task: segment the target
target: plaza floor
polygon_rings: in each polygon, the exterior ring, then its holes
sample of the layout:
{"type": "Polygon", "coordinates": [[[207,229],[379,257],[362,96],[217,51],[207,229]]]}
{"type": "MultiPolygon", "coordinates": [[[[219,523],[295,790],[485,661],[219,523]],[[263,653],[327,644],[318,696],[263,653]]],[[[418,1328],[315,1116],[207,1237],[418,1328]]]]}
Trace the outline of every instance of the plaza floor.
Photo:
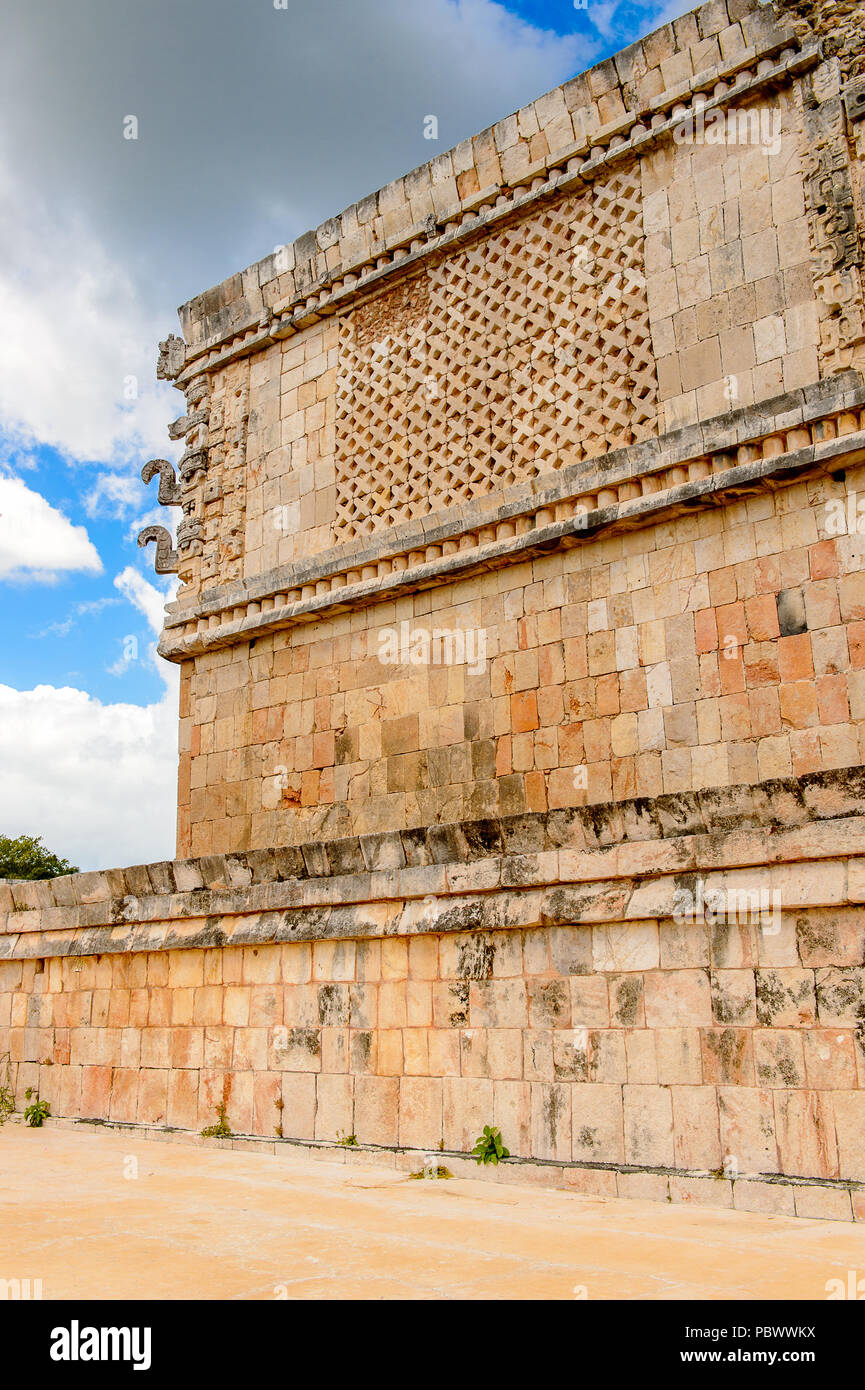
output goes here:
{"type": "Polygon", "coordinates": [[[275,1155],[148,1139],[126,1132],[49,1126],[38,1131],[7,1123],[0,1131],[0,1279],[41,1279],[43,1299],[483,1299],[826,1299],[826,1281],[865,1268],[865,1228],[854,1224],[578,1195],[469,1179],[419,1181],[375,1162],[336,1162],[290,1146],[275,1155]]]}

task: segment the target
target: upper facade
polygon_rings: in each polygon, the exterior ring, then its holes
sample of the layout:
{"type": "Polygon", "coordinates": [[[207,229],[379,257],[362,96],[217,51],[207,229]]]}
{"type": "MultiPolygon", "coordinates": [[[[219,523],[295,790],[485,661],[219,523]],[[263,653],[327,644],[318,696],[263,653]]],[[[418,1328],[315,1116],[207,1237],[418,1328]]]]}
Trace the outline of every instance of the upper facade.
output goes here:
{"type": "Polygon", "coordinates": [[[847,499],[863,444],[862,164],[865,85],[858,72],[857,7],[711,0],[181,307],[182,336],[163,343],[158,371],[186,393],[187,410],[170,431],[186,445],[178,476],[160,460],[160,500],[183,507],[176,548],[157,529],[158,565],[181,576],[159,649],[183,667],[178,853],[202,853],[748,781],[862,761],[850,690],[827,717],[805,715],[781,688],[840,674],[848,648],[780,670],[784,641],[859,620],[810,586],[856,571],[850,554],[827,575],[811,549],[832,540],[831,504],[847,499]]]}

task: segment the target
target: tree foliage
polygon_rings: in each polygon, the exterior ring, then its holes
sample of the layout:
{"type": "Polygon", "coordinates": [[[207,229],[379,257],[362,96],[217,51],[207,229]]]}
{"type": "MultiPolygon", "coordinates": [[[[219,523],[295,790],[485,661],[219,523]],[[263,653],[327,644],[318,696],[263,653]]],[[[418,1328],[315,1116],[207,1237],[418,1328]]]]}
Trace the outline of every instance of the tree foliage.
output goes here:
{"type": "Polygon", "coordinates": [[[51,853],[41,842],[41,837],[22,835],[14,838],[0,834],[0,879],[27,880],[51,879],[61,875],[78,872],[77,867],[51,853]]]}

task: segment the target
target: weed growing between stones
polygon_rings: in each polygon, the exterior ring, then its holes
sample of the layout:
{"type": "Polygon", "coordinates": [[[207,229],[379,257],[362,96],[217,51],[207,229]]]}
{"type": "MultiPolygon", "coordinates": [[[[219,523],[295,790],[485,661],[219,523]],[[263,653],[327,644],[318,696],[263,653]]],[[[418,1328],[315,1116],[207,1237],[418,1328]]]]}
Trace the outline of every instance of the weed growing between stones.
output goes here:
{"type": "Polygon", "coordinates": [[[25,1122],[31,1127],[41,1127],[46,1119],[50,1114],[50,1102],[40,1100],[38,1089],[29,1086],[25,1092],[25,1097],[29,1100],[33,1099],[31,1104],[25,1108],[24,1115],[25,1122]]]}
{"type": "Polygon", "coordinates": [[[15,1106],[14,1090],[11,1083],[11,1056],[7,1051],[0,1060],[5,1064],[5,1074],[4,1079],[0,1086],[0,1127],[9,1116],[14,1112],[15,1106]]]}
{"type": "Polygon", "coordinates": [[[233,1132],[226,1118],[226,1105],[222,1103],[216,1107],[218,1119],[216,1123],[201,1130],[202,1137],[228,1138],[233,1136],[233,1132]]]}
{"type": "Polygon", "coordinates": [[[475,1144],[472,1153],[478,1164],[492,1163],[497,1165],[500,1159],[510,1157],[509,1151],[503,1144],[500,1129],[486,1125],[475,1144]]]}

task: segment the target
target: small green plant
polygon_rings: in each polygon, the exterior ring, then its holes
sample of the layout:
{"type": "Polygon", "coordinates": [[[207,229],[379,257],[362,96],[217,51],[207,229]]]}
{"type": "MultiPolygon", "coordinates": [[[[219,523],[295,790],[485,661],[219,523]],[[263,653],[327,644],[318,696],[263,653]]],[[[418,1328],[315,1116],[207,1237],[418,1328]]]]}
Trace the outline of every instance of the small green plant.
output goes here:
{"type": "Polygon", "coordinates": [[[454,1177],[449,1169],[441,1164],[434,1167],[426,1167],[409,1174],[410,1179],[450,1179],[454,1177]]]}
{"type": "Polygon", "coordinates": [[[492,1163],[497,1165],[500,1159],[510,1157],[509,1151],[503,1144],[500,1129],[486,1125],[478,1139],[472,1151],[478,1164],[492,1163]]]}
{"type": "Polygon", "coordinates": [[[202,1129],[201,1133],[202,1137],[228,1138],[233,1136],[233,1132],[226,1118],[226,1105],[223,1103],[216,1107],[218,1119],[217,1123],[202,1129]]]}
{"type": "Polygon", "coordinates": [[[11,1077],[11,1056],[7,1051],[0,1059],[0,1063],[5,1064],[5,1072],[3,1080],[0,1084],[0,1127],[15,1110],[15,1100],[11,1077]]]}
{"type": "Polygon", "coordinates": [[[346,1135],[341,1132],[343,1131],[337,1131],[337,1144],[344,1147],[358,1147],[358,1142],[356,1136],[353,1134],[346,1135]]]}
{"type": "Polygon", "coordinates": [[[50,1114],[50,1102],[39,1100],[38,1088],[28,1087],[25,1092],[26,1099],[30,1100],[35,1097],[30,1105],[25,1108],[24,1113],[25,1122],[31,1127],[41,1127],[46,1119],[50,1114]]]}

